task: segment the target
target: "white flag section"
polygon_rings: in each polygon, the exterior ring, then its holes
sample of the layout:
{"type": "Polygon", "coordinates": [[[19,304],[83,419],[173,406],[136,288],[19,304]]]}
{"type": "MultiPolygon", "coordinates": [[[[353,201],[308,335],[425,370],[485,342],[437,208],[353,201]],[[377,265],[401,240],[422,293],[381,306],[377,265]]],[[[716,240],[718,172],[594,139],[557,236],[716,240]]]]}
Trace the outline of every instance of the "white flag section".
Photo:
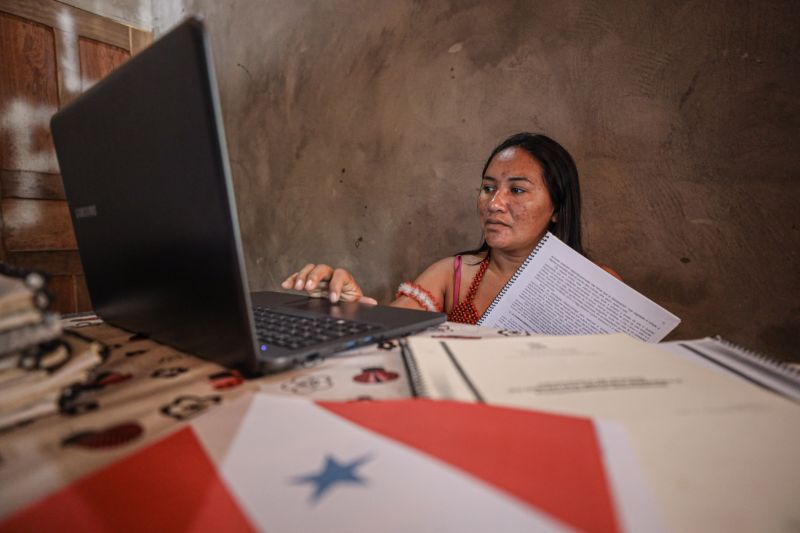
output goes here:
{"type": "Polygon", "coordinates": [[[541,531],[573,531],[569,527],[507,496],[448,465],[351,423],[311,402],[256,396],[223,460],[217,464],[218,470],[238,501],[257,528],[274,533],[308,531],[375,531],[400,533],[430,531],[522,532],[541,531]]]}
{"type": "Polygon", "coordinates": [[[230,491],[256,529],[278,533],[302,531],[461,532],[512,531],[660,531],[664,529],[642,474],[620,426],[608,424],[601,430],[591,420],[480,405],[425,401],[394,402],[395,412],[391,402],[365,402],[321,405],[307,401],[256,394],[245,409],[243,402],[200,418],[191,425],[230,491]],[[489,443],[496,434],[495,458],[487,458],[479,443],[465,440],[455,445],[438,446],[432,421],[449,410],[457,417],[475,410],[476,421],[489,420],[484,429],[489,443]],[[439,412],[409,433],[383,434],[380,427],[393,427],[392,415],[370,421],[376,409],[411,416],[416,413],[439,412]],[[365,425],[352,421],[363,415],[350,413],[353,407],[370,414],[365,425]],[[541,442],[529,441],[530,431],[541,431],[541,442]],[[234,433],[220,430],[221,424],[239,427],[234,433]],[[620,469],[618,474],[607,472],[608,464],[620,469]],[[515,467],[519,460],[530,466],[515,467]]]}

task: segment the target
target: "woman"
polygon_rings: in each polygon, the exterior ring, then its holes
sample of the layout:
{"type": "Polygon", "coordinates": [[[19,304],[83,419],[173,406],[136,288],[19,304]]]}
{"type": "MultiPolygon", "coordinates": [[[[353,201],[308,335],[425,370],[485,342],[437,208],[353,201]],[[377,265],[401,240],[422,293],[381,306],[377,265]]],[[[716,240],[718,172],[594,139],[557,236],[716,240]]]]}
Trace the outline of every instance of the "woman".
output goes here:
{"type": "MultiPolygon", "coordinates": [[[[484,240],[480,248],[440,260],[429,267],[412,282],[405,282],[400,285],[393,306],[446,312],[450,321],[475,324],[499,292],[548,230],[582,255],[580,212],[580,193],[577,169],[570,154],[554,140],[540,134],[520,133],[508,138],[493,150],[484,167],[477,204],[484,240]]],[[[282,282],[284,289],[304,290],[313,296],[328,296],[332,302],[357,300],[368,303],[378,303],[373,299],[364,296],[360,287],[348,271],[324,265],[309,264],[282,282]]],[[[619,277],[612,269],[602,267],[613,275],[619,277]]]]}

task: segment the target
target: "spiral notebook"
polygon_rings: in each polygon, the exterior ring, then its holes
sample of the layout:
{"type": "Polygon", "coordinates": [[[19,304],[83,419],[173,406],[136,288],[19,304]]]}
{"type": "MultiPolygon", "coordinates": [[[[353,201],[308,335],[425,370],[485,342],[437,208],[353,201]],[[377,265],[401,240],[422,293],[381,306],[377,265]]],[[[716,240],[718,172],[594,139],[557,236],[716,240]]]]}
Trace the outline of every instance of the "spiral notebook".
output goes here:
{"type": "MultiPolygon", "coordinates": [[[[778,390],[753,373],[734,372],[707,364],[696,355],[669,353],[662,346],[637,340],[625,334],[559,336],[545,335],[469,340],[410,337],[403,345],[403,355],[413,393],[422,397],[494,404],[550,411],[579,416],[648,416],[693,413],[698,415],[765,407],[796,408],[794,404],[764,389],[778,390]]],[[[741,350],[713,340],[691,341],[699,352],[720,353],[728,359],[741,350]]],[[[781,374],[787,386],[781,392],[789,391],[788,376],[781,374]]]]}
{"type": "Polygon", "coordinates": [[[710,364],[721,368],[756,384],[800,402],[800,365],[792,365],[775,359],[767,355],[749,349],[718,336],[699,339],[667,342],[660,346],[669,350],[701,358],[710,364]]]}
{"type": "Polygon", "coordinates": [[[610,274],[548,232],[497,296],[479,321],[479,325],[545,335],[583,335],[621,332],[647,342],[658,342],[680,323],[679,318],[610,274]]]}

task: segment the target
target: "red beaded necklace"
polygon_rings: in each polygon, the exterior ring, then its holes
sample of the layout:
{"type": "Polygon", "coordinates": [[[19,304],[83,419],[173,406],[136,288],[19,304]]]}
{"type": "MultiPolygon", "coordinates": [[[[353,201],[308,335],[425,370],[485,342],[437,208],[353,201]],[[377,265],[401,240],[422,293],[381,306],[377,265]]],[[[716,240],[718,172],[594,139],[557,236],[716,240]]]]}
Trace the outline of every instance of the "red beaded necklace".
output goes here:
{"type": "Polygon", "coordinates": [[[477,324],[480,317],[474,304],[474,300],[479,286],[489,265],[489,254],[480,263],[478,271],[472,281],[466,298],[455,305],[448,315],[448,321],[470,324],[477,324]]]}

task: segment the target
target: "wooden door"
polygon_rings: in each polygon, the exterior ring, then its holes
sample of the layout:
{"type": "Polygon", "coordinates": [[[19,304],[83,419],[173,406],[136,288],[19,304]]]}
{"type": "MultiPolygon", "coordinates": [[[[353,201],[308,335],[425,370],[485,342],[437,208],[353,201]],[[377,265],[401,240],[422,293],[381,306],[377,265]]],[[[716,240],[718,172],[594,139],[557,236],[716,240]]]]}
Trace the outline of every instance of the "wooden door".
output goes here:
{"type": "Polygon", "coordinates": [[[0,260],[19,267],[37,269],[50,275],[49,286],[55,297],[54,308],[63,314],[91,309],[70,217],[49,130],[49,121],[52,114],[151,42],[152,34],[52,0],[0,0],[0,224],[0,260]]]}

